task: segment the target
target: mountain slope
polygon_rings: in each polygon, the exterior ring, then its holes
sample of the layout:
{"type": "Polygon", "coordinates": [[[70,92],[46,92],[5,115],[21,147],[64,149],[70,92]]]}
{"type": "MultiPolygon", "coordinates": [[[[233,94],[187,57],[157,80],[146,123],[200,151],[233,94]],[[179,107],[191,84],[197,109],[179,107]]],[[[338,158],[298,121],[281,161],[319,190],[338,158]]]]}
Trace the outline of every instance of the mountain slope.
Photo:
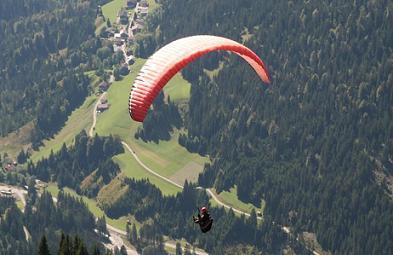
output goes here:
{"type": "Polygon", "coordinates": [[[218,191],[226,190],[237,184],[240,199],[258,204],[263,197],[266,201],[266,217],[282,224],[289,224],[298,232],[315,232],[323,248],[339,254],[392,254],[393,248],[393,206],[385,181],[375,181],[375,173],[380,172],[387,178],[393,174],[393,125],[392,120],[393,85],[393,27],[393,4],[388,1],[335,1],[328,3],[321,1],[296,2],[280,1],[230,1],[216,0],[189,1],[173,0],[166,1],[161,12],[150,21],[150,31],[155,32],[145,45],[150,52],[170,41],[183,36],[197,34],[210,34],[221,35],[240,41],[247,39],[246,44],[263,58],[271,71],[273,83],[268,89],[264,88],[249,67],[235,56],[216,54],[201,59],[184,70],[182,75],[192,83],[190,105],[187,125],[188,135],[183,142],[190,150],[211,154],[216,159],[199,178],[200,184],[207,186],[214,185],[218,191]],[[224,67],[214,78],[204,75],[203,68],[211,70],[219,68],[219,62],[224,62],[224,67]],[[188,10],[193,10],[192,16],[188,10]]]}

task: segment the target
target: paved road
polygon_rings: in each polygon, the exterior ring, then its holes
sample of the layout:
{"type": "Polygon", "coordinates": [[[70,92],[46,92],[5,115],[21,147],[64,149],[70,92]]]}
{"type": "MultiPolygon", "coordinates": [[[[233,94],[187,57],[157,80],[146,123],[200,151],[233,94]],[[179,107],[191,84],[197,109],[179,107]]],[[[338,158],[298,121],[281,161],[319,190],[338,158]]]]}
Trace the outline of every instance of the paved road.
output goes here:
{"type": "Polygon", "coordinates": [[[97,112],[97,108],[101,101],[105,96],[107,92],[104,92],[99,98],[96,103],[93,110],[93,122],[91,127],[89,131],[89,136],[92,137],[93,135],[93,133],[95,128],[97,117],[96,118],[97,112]]]}
{"type": "MultiPolygon", "coordinates": [[[[111,241],[113,245],[120,247],[123,245],[127,247],[127,252],[132,255],[139,254],[134,250],[129,249],[124,243],[121,236],[126,236],[126,232],[115,228],[107,223],[107,228],[111,235],[111,241]]],[[[159,174],[144,164],[136,154],[135,152],[126,142],[122,141],[122,145],[128,150],[138,163],[141,166],[147,171],[152,174],[165,181],[182,189],[183,189],[183,186],[159,174]]],[[[211,189],[206,189],[206,192],[220,205],[228,209],[232,209],[235,213],[243,214],[248,217],[251,215],[248,213],[232,207],[222,202],[218,198],[211,189]]],[[[105,91],[101,96],[95,106],[93,113],[93,123],[90,129],[89,136],[93,136],[93,131],[96,124],[96,113],[97,115],[96,109],[101,99],[106,93],[105,91]]],[[[171,248],[175,249],[177,245],[169,243],[165,243],[165,246],[171,248]]],[[[282,227],[282,229],[287,235],[291,234],[287,227],[282,227]]],[[[200,251],[196,251],[196,254],[201,255],[207,255],[207,253],[200,251]]],[[[310,251],[315,255],[321,255],[313,250],[310,251]]],[[[262,220],[262,217],[257,216],[257,220],[262,220]]],[[[202,187],[198,187],[198,189],[203,189],[202,187]]]]}
{"type": "MultiPolygon", "coordinates": [[[[182,189],[183,189],[183,186],[159,174],[155,171],[150,168],[143,163],[136,154],[127,143],[123,142],[122,143],[141,166],[146,170],[152,174],[176,186],[182,189]]],[[[219,200],[215,194],[209,189],[205,189],[211,197],[220,205],[225,207],[226,208],[231,209],[235,212],[240,213],[238,214],[243,214],[248,217],[250,217],[250,214],[237,209],[230,206],[226,204],[219,200]]],[[[256,217],[260,220],[262,220],[262,217],[256,217]]],[[[198,187],[199,189],[203,189],[202,187],[198,187]]]]}
{"type": "MultiPolygon", "coordinates": [[[[250,217],[250,214],[245,212],[232,207],[227,205],[219,200],[212,190],[210,189],[206,189],[207,193],[220,205],[228,209],[232,209],[235,213],[236,212],[240,214],[243,214],[248,217],[250,217]]],[[[261,220],[264,218],[257,216],[258,221],[259,220],[261,220]]]]}
{"type": "MultiPolygon", "coordinates": [[[[120,247],[121,247],[121,245],[118,239],[119,236],[124,236],[124,238],[127,234],[126,232],[118,229],[112,226],[107,224],[107,228],[112,238],[112,236],[116,236],[113,241],[111,237],[111,239],[112,243],[117,246],[120,247]],[[116,242],[118,243],[120,244],[116,244],[116,242]]],[[[166,242],[165,241],[164,246],[169,248],[176,249],[176,245],[172,243],[166,242]]],[[[128,255],[137,255],[138,253],[134,250],[130,250],[127,248],[128,255]]],[[[196,250],[195,253],[198,255],[208,255],[208,253],[201,251],[196,250]]],[[[183,250],[185,250],[184,248],[183,246],[183,250]]],[[[121,242],[122,244],[122,239],[121,242]]]]}
{"type": "MultiPolygon", "coordinates": [[[[150,168],[145,165],[131,148],[128,144],[123,141],[122,142],[122,143],[141,166],[146,170],[156,176],[182,189],[183,187],[182,185],[178,184],[167,178],[159,174],[150,168]]],[[[232,207],[220,201],[211,189],[206,189],[207,193],[220,205],[228,209],[232,209],[235,212],[240,214],[244,214],[245,216],[250,217],[250,214],[248,213],[232,207]]],[[[287,227],[283,226],[282,229],[286,234],[291,235],[290,229],[287,227]]],[[[320,255],[317,251],[310,249],[307,247],[305,248],[309,250],[310,251],[315,255],[320,255]]],[[[165,246],[173,248],[177,247],[173,244],[165,243],[165,246]]],[[[200,252],[195,252],[199,255],[204,255],[208,253],[200,252]]],[[[257,220],[261,220],[264,218],[257,216],[257,220]]],[[[201,187],[197,187],[197,189],[204,189],[201,187]]]]}

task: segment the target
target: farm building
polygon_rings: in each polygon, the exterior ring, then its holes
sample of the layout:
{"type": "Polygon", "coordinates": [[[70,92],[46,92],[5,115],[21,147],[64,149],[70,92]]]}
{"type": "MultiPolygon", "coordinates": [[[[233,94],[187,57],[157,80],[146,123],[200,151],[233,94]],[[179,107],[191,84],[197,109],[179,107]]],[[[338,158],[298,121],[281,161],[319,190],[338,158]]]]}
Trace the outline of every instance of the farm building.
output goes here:
{"type": "Polygon", "coordinates": [[[99,88],[100,92],[102,92],[107,91],[110,85],[105,81],[104,81],[99,84],[99,88]]]}
{"type": "Polygon", "coordinates": [[[101,112],[105,111],[109,109],[109,104],[107,103],[103,103],[105,104],[99,104],[97,107],[97,112],[101,112]]]}

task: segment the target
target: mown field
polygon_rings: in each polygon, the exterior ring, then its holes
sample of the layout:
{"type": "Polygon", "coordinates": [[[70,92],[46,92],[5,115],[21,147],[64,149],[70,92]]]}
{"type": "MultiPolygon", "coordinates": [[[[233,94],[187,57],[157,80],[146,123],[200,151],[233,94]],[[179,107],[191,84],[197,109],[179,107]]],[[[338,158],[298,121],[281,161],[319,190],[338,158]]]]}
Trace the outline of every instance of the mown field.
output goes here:
{"type": "MultiPolygon", "coordinates": [[[[220,201],[232,207],[242,211],[245,212],[250,213],[253,209],[257,212],[259,211],[263,213],[264,207],[265,206],[264,201],[261,201],[261,205],[258,207],[250,203],[246,203],[241,201],[237,198],[237,186],[233,187],[228,191],[222,191],[221,193],[217,194],[216,190],[214,188],[210,189],[216,194],[220,201]]],[[[218,203],[214,203],[215,206],[218,206],[218,203]]]]}
{"type": "MultiPolygon", "coordinates": [[[[146,143],[134,138],[134,133],[141,124],[131,120],[128,113],[128,98],[132,82],[145,62],[143,59],[137,59],[135,64],[131,68],[131,72],[120,81],[114,82],[108,91],[107,97],[110,105],[109,110],[97,116],[97,124],[95,131],[100,135],[115,135],[119,137],[130,146],[144,163],[158,173],[182,185],[186,179],[195,181],[199,172],[203,170],[204,163],[209,162],[208,158],[189,152],[178,144],[177,139],[180,131],[175,130],[171,140],[157,143],[151,142],[146,143]]],[[[73,138],[83,129],[87,131],[91,128],[93,109],[97,96],[93,95],[86,99],[83,105],[74,111],[69,118],[65,126],[53,139],[46,141],[39,151],[33,153],[32,160],[37,161],[43,157],[48,156],[51,150],[56,151],[60,149],[64,141],[68,145],[73,142],[73,138]]],[[[159,188],[166,195],[173,195],[180,191],[179,188],[151,174],[141,167],[126,149],[124,154],[115,156],[114,160],[118,163],[122,171],[122,176],[138,179],[147,179],[159,188]]],[[[190,84],[179,74],[172,78],[164,89],[164,93],[170,96],[171,100],[175,102],[188,101],[190,94],[190,84]]],[[[228,192],[223,192],[218,195],[221,201],[243,211],[250,212],[252,208],[257,209],[254,205],[242,203],[237,199],[235,187],[228,192]]],[[[121,0],[114,0],[102,7],[105,17],[114,22],[118,11],[125,3],[121,0]]],[[[95,200],[88,199],[87,202],[96,216],[104,213],[98,208],[95,200]]],[[[151,11],[158,7],[154,0],[149,0],[151,11]]],[[[124,225],[124,221],[114,220],[113,224],[124,225]]],[[[214,76],[215,72],[211,71],[210,75],[214,76]]],[[[213,207],[218,205],[212,201],[213,207]]]]}
{"type": "MultiPolygon", "coordinates": [[[[96,131],[99,135],[106,135],[113,134],[117,135],[131,147],[142,161],[149,167],[166,177],[177,179],[176,174],[180,171],[182,172],[183,180],[179,180],[179,184],[183,184],[184,180],[188,176],[184,174],[183,170],[189,166],[191,161],[194,167],[190,169],[190,176],[202,170],[204,163],[209,161],[206,157],[202,157],[198,154],[189,152],[177,143],[178,131],[175,131],[171,140],[157,143],[151,142],[146,143],[141,140],[134,139],[134,135],[137,129],[141,124],[134,121],[129,117],[128,108],[128,98],[132,82],[135,78],[138,72],[144,63],[144,60],[138,59],[132,67],[131,73],[121,81],[114,82],[108,91],[107,97],[110,104],[110,109],[99,115],[97,122],[96,131]]],[[[122,170],[130,177],[139,178],[148,178],[166,194],[173,192],[164,187],[168,187],[173,186],[148,173],[140,167],[131,154],[127,153],[116,158],[117,162],[122,166],[122,170]]],[[[179,74],[171,80],[164,92],[169,94],[173,101],[187,99],[189,96],[189,85],[179,74]]]]}
{"type": "Polygon", "coordinates": [[[115,23],[116,21],[117,15],[120,8],[125,6],[126,2],[125,0],[114,0],[102,6],[102,11],[105,18],[110,20],[111,23],[115,23]]]}
{"type": "Polygon", "coordinates": [[[34,127],[33,121],[30,121],[19,129],[18,130],[11,133],[4,137],[0,137],[0,154],[3,155],[6,153],[12,158],[16,158],[19,153],[23,148],[25,150],[30,146],[31,142],[31,135],[30,135],[34,127]]]}

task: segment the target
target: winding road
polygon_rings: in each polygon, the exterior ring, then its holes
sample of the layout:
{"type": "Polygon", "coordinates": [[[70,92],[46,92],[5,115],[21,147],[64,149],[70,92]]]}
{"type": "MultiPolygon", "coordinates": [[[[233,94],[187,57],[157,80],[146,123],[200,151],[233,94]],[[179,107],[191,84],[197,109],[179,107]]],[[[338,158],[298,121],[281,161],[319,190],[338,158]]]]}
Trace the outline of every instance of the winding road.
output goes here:
{"type": "Polygon", "coordinates": [[[159,174],[155,171],[145,165],[139,158],[136,154],[131,148],[128,144],[123,141],[122,140],[121,144],[127,148],[127,149],[135,159],[138,163],[141,166],[147,171],[152,174],[167,182],[180,188],[183,189],[183,186],[159,174]]]}
{"type": "MultiPolygon", "coordinates": [[[[122,145],[126,148],[135,159],[141,167],[150,173],[167,182],[179,188],[183,189],[183,186],[161,175],[144,164],[136,154],[135,152],[126,142],[122,141],[122,145]]],[[[122,240],[121,236],[126,236],[126,232],[113,227],[107,224],[107,228],[111,235],[111,241],[113,245],[119,246],[123,245],[127,247],[122,240]]],[[[228,209],[232,209],[235,213],[243,214],[248,217],[250,217],[250,214],[237,209],[230,206],[226,204],[219,200],[212,190],[206,189],[207,193],[220,205],[228,209]]],[[[97,118],[97,108],[101,100],[106,94],[106,92],[104,92],[97,101],[93,110],[93,122],[91,127],[89,131],[89,136],[92,137],[94,132],[97,118]]],[[[175,249],[177,247],[173,244],[165,243],[165,246],[171,248],[175,249]]],[[[196,254],[201,255],[207,255],[207,253],[200,251],[196,251],[196,254]]],[[[129,254],[137,254],[135,250],[130,250],[129,254]]],[[[262,217],[257,217],[257,219],[262,220],[262,217]]],[[[198,189],[203,189],[202,187],[198,187],[198,189]]]]}
{"type": "MultiPolygon", "coordinates": [[[[144,164],[136,154],[134,150],[132,150],[130,146],[126,143],[122,141],[123,146],[127,149],[139,164],[141,166],[147,171],[152,174],[167,182],[180,188],[183,189],[183,186],[159,174],[144,164]]],[[[224,203],[218,199],[218,198],[211,189],[205,189],[210,196],[220,205],[228,209],[232,209],[235,212],[240,214],[244,214],[245,216],[250,217],[250,214],[232,207],[224,203]]],[[[258,220],[262,220],[262,217],[257,217],[258,220]]],[[[199,187],[197,188],[199,189],[203,189],[205,188],[199,187]]]]}
{"type": "MultiPolygon", "coordinates": [[[[144,164],[140,159],[132,148],[126,142],[122,141],[122,144],[130,153],[133,156],[140,166],[150,173],[167,182],[179,188],[183,189],[183,186],[161,175],[144,164]]],[[[116,246],[120,247],[122,245],[126,246],[122,240],[121,236],[126,236],[126,232],[115,228],[107,224],[107,228],[110,234],[114,236],[111,240],[113,245],[117,242],[116,246]]],[[[232,209],[235,213],[246,215],[244,216],[250,217],[250,214],[248,213],[232,207],[219,200],[215,193],[211,189],[207,188],[206,191],[218,204],[228,209],[232,209]]],[[[96,109],[100,101],[106,93],[105,91],[101,96],[95,106],[93,113],[93,123],[90,129],[89,136],[93,137],[93,133],[96,123],[96,116],[97,112],[96,109]]],[[[290,228],[283,226],[282,228],[283,232],[287,234],[287,235],[291,235],[290,228]]],[[[175,249],[176,245],[166,242],[165,246],[169,248],[175,249]]],[[[135,250],[131,250],[127,247],[127,253],[133,255],[138,254],[135,250]]],[[[196,255],[208,255],[208,253],[201,251],[196,251],[196,255]]],[[[315,255],[320,255],[318,252],[307,247],[305,247],[315,255]]],[[[264,218],[257,216],[258,221],[264,218]]],[[[205,189],[202,187],[197,187],[197,189],[205,189]]]]}

